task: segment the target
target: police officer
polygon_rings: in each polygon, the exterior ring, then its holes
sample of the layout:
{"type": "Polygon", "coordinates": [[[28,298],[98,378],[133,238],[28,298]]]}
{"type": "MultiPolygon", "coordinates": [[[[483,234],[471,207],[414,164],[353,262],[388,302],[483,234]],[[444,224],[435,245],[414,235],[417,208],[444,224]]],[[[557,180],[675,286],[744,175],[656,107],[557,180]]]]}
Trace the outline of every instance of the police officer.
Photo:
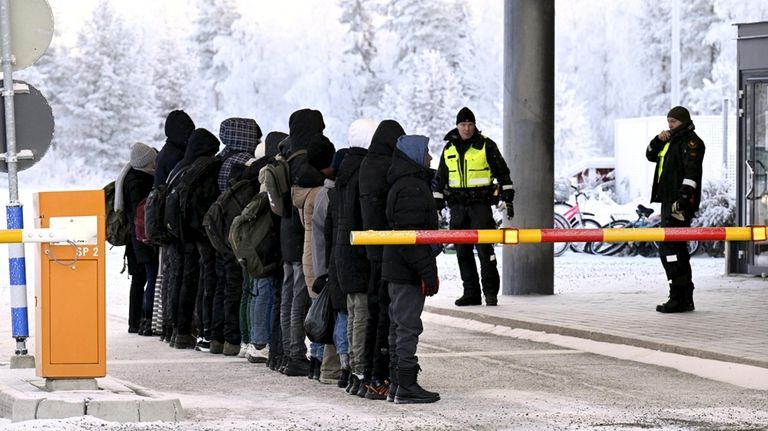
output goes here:
{"type": "MultiPolygon", "coordinates": [[[[507,214],[510,219],[514,216],[513,200],[515,195],[509,169],[495,142],[481,134],[475,125],[475,116],[469,108],[464,107],[457,113],[456,127],[443,138],[447,141],[441,157],[437,177],[437,185],[434,194],[439,211],[447,203],[450,210],[450,229],[495,229],[496,225],[492,216],[491,205],[495,205],[501,199],[506,205],[507,214]]],[[[480,282],[487,306],[496,306],[500,282],[495,253],[492,244],[456,244],[457,257],[464,289],[463,296],[455,301],[456,306],[481,305],[480,282]],[[474,246],[477,250],[481,268],[479,280],[473,250],[474,246]]]]}
{"type": "MultiPolygon", "coordinates": [[[[702,163],[705,151],[705,144],[694,131],[695,127],[686,108],[677,105],[668,112],[667,117],[669,129],[660,132],[650,143],[646,150],[646,159],[656,164],[653,180],[651,201],[661,203],[662,227],[690,227],[691,221],[699,207],[701,193],[702,163]]],[[[692,312],[695,308],[692,296],[694,288],[692,277],[689,254],[686,242],[661,242],[659,246],[659,254],[669,282],[669,298],[666,303],[657,305],[656,310],[662,313],[692,312]]]]}

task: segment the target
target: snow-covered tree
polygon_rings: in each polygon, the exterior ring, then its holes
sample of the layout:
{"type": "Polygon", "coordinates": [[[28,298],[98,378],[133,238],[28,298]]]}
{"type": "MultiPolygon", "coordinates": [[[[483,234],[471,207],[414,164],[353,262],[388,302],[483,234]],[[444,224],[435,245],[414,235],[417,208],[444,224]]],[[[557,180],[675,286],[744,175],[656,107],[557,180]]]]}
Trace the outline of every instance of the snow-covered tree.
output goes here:
{"type": "Polygon", "coordinates": [[[63,95],[71,116],[65,128],[59,130],[65,139],[61,142],[71,156],[72,162],[69,167],[71,172],[103,171],[116,173],[128,159],[130,145],[138,141],[147,141],[152,138],[156,124],[153,108],[154,95],[150,71],[134,32],[113,9],[111,2],[100,0],[94,8],[91,15],[85,22],[79,32],[74,67],[69,80],[70,86],[63,95]]]}
{"type": "Polygon", "coordinates": [[[397,82],[386,87],[380,105],[382,111],[391,113],[392,117],[399,121],[407,133],[424,135],[430,138],[430,152],[435,158],[441,154],[444,143],[443,138],[446,132],[450,130],[455,122],[455,114],[461,106],[462,102],[456,91],[459,81],[440,52],[436,50],[423,50],[413,57],[413,66],[410,74],[397,82]]]}
{"type": "MultiPolygon", "coordinates": [[[[208,90],[204,92],[207,97],[200,100],[202,112],[218,112],[225,108],[225,101],[218,84],[227,79],[229,71],[226,67],[227,62],[220,58],[216,61],[218,49],[222,42],[215,42],[217,38],[226,39],[230,37],[233,23],[240,17],[235,0],[197,0],[198,15],[195,21],[195,28],[192,38],[198,60],[198,73],[199,85],[208,90]]],[[[201,125],[211,128],[212,124],[207,124],[201,120],[201,125]]]]}
{"type": "Polygon", "coordinates": [[[600,154],[593,130],[589,122],[585,103],[577,99],[575,92],[564,75],[557,75],[555,86],[555,170],[556,176],[568,175],[567,170],[583,160],[600,154]]]}
{"type": "Polygon", "coordinates": [[[353,117],[363,117],[370,116],[379,100],[383,88],[381,80],[377,76],[374,63],[377,55],[376,41],[375,37],[376,29],[374,22],[374,6],[370,0],[339,0],[341,11],[340,22],[348,27],[345,39],[346,47],[342,60],[341,81],[347,84],[348,90],[344,93],[349,96],[347,102],[353,113],[353,117]]]}
{"type": "Polygon", "coordinates": [[[158,39],[159,45],[155,50],[154,67],[153,73],[155,92],[155,110],[154,108],[156,132],[154,136],[154,142],[161,142],[165,141],[164,126],[168,113],[177,109],[183,109],[189,112],[200,93],[197,87],[191,84],[195,71],[195,66],[190,55],[187,51],[182,40],[167,33],[158,39]]]}

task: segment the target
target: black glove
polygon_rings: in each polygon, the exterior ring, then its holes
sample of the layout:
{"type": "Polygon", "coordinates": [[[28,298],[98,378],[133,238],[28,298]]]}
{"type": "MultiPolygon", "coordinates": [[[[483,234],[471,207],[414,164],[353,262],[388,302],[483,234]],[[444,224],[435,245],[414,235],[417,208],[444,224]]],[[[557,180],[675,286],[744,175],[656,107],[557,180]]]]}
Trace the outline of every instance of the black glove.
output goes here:
{"type": "Polygon", "coordinates": [[[438,293],[439,289],[439,278],[435,277],[434,281],[427,283],[422,278],[420,285],[420,289],[422,294],[426,297],[432,296],[438,293]]]}
{"type": "Polygon", "coordinates": [[[510,219],[513,219],[515,214],[514,209],[514,205],[512,201],[506,201],[505,204],[507,217],[510,219]]]}
{"type": "Polygon", "coordinates": [[[444,210],[445,204],[444,199],[440,198],[434,198],[437,211],[440,212],[443,208],[444,210]]]}
{"type": "Polygon", "coordinates": [[[508,188],[506,189],[502,189],[500,193],[500,200],[507,203],[512,203],[514,200],[515,194],[515,190],[512,188],[508,188]]]}
{"type": "Polygon", "coordinates": [[[678,198],[674,205],[676,209],[682,212],[688,211],[692,209],[694,205],[695,195],[695,189],[688,185],[683,185],[680,190],[678,194],[678,198]]]}

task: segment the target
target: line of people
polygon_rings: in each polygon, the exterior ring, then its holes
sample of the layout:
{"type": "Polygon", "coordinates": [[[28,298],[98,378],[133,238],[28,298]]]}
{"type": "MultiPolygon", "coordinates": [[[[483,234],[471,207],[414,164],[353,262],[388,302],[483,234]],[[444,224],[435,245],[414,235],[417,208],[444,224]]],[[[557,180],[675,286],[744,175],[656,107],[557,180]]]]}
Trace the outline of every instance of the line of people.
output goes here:
{"type": "MultiPolygon", "coordinates": [[[[400,403],[430,403],[441,399],[438,393],[422,389],[417,378],[420,368],[416,353],[425,298],[437,294],[439,287],[436,260],[440,246],[351,246],[350,231],[374,229],[438,229],[438,214],[447,199],[453,217],[451,228],[484,228],[484,222],[492,223],[490,204],[502,198],[511,217],[514,192],[508,169],[494,143],[475,128],[473,112],[464,107],[457,117],[457,128],[449,133],[438,171],[432,170],[427,136],[408,135],[396,121],[355,120],[349,127],[346,148],[339,149],[323,134],[324,122],[321,112],[302,108],[289,117],[289,133],[269,132],[262,143],[262,131],[254,119],[232,118],[222,121],[218,137],[206,129],[198,128],[184,111],[171,111],[165,122],[166,143],[159,152],[141,142],[132,146],[130,160],[116,182],[116,201],[134,223],[126,250],[130,281],[129,331],[148,336],[157,335],[172,347],[240,357],[290,376],[303,376],[343,388],[351,395],[400,403]],[[327,288],[334,316],[332,342],[307,344],[304,323],[310,305],[327,288]],[[214,228],[232,205],[242,218],[235,222],[224,217],[229,241],[219,241],[214,228]],[[161,295],[162,325],[158,335],[152,325],[155,290],[161,295]],[[150,234],[150,214],[163,213],[163,236],[150,234]],[[238,237],[234,231],[247,214],[255,233],[238,237]],[[280,173],[287,175],[287,189],[281,189],[280,173]],[[271,210],[268,217],[259,212],[263,206],[271,210]]],[[[470,247],[458,256],[466,292],[456,305],[480,305],[480,288],[473,254],[470,247]]],[[[493,251],[481,250],[482,283],[487,305],[495,305],[499,284],[493,251]]]]}

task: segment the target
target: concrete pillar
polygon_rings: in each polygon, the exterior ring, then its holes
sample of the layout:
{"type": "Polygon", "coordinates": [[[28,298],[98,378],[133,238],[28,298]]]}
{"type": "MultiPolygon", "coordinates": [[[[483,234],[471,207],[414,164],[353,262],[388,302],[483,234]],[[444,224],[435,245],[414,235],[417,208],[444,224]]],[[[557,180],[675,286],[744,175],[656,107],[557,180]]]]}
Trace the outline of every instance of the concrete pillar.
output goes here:
{"type": "MultiPolygon", "coordinates": [[[[553,226],[554,150],[554,56],[555,51],[554,0],[505,0],[504,16],[504,130],[503,155],[509,166],[516,190],[515,208],[516,214],[511,225],[521,228],[544,228],[553,226]]],[[[551,244],[526,244],[504,247],[503,258],[502,293],[509,295],[538,294],[553,294],[554,276],[554,263],[553,248],[551,244]]]]}

